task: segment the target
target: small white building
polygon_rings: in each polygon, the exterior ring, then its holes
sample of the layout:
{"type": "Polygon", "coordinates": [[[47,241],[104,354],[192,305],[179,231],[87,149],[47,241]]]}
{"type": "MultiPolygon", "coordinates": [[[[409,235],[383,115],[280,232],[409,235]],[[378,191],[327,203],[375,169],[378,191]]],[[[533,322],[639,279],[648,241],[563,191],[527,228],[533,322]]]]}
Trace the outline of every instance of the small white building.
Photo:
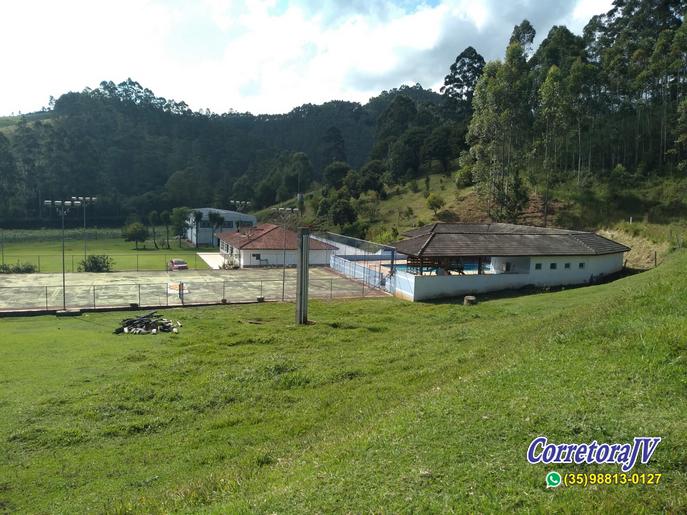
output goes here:
{"type": "Polygon", "coordinates": [[[389,290],[399,297],[413,301],[522,288],[527,286],[550,287],[593,283],[622,270],[624,265],[624,253],[631,249],[626,246],[591,232],[498,223],[476,224],[436,223],[408,232],[408,238],[393,245],[397,251],[407,256],[405,263],[393,264],[389,282],[389,290]]]}
{"type": "MultiPolygon", "coordinates": [[[[254,228],[247,228],[237,232],[225,232],[218,234],[220,242],[220,252],[227,264],[241,267],[276,266],[295,266],[297,259],[297,234],[293,231],[274,224],[262,224],[254,228]]],[[[338,248],[310,237],[310,244],[309,261],[311,265],[329,265],[331,256],[338,248]]]]}
{"type": "Polygon", "coordinates": [[[215,233],[227,232],[232,231],[237,232],[243,227],[254,227],[257,222],[255,216],[235,211],[212,208],[198,208],[192,210],[187,221],[186,239],[195,245],[209,245],[218,246],[218,240],[215,233]],[[208,219],[211,212],[221,215],[224,219],[224,223],[221,228],[214,228],[208,219]],[[194,212],[199,212],[203,215],[200,223],[196,226],[194,212]]]}

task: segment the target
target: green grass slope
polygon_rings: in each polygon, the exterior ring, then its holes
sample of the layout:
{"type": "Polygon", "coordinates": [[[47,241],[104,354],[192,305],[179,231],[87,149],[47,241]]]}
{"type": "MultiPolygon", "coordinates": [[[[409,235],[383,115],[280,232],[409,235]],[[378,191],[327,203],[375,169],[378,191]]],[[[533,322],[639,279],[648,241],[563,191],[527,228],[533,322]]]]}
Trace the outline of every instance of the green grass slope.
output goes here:
{"type": "Polygon", "coordinates": [[[167,311],[185,324],[179,335],[116,336],[109,333],[124,313],[90,315],[69,319],[51,317],[0,319],[0,511],[77,513],[82,512],[386,512],[549,511],[627,513],[687,510],[687,280],[687,253],[677,252],[657,269],[604,285],[529,296],[495,298],[470,307],[450,303],[414,304],[391,299],[311,303],[312,326],[294,326],[292,304],[270,304],[167,311]],[[643,435],[664,437],[651,462],[634,471],[663,473],[660,485],[544,488],[546,472],[618,472],[618,466],[548,466],[527,464],[526,451],[531,440],[541,434],[556,442],[624,442],[643,435]]]}

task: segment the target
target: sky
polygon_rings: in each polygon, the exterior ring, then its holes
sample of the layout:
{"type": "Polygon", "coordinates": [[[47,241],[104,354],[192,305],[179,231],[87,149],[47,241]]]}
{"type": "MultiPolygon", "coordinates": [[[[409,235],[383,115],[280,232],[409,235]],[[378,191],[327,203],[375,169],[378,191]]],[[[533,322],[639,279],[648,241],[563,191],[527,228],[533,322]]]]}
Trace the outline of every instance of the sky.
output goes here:
{"type": "Polygon", "coordinates": [[[28,113],[48,105],[50,96],[97,87],[102,80],[121,82],[130,77],[164,98],[186,101],[193,110],[206,109],[216,112],[284,113],[302,104],[337,100],[364,101],[390,88],[418,83],[437,91],[456,56],[469,44],[488,60],[502,58],[512,27],[527,17],[537,31],[536,46],[553,25],[564,25],[579,34],[591,16],[610,10],[612,0],[269,0],[258,1],[240,0],[5,0],[0,5],[0,57],[5,72],[0,84],[0,115],[28,113]]]}

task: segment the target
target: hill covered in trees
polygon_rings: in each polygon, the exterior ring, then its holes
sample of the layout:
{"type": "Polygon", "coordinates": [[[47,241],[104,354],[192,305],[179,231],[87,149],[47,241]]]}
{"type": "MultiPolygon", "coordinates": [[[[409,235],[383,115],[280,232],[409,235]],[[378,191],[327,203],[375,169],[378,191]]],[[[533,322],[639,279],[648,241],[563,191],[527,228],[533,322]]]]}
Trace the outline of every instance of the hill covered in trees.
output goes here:
{"type": "Polygon", "coordinates": [[[284,115],[194,112],[184,103],[161,98],[132,80],[118,84],[103,82],[97,89],[61,95],[46,113],[0,125],[0,223],[5,226],[42,223],[49,214],[41,207],[42,199],[94,194],[102,197],[94,212],[98,223],[121,223],[125,218],[184,205],[228,207],[231,200],[251,201],[255,210],[294,198],[297,191],[312,192],[304,206],[314,223],[362,236],[375,216],[372,206],[437,172],[453,178],[446,182],[473,191],[483,219],[518,221],[535,203],[544,224],[590,225],[612,212],[634,213],[658,220],[686,216],[687,124],[687,33],[684,0],[616,0],[609,12],[592,18],[580,36],[561,26],[553,27],[536,50],[533,46],[536,31],[526,19],[514,28],[503,59],[486,63],[477,50],[468,46],[448,68],[441,95],[416,85],[384,92],[364,105],[341,101],[302,106],[284,115]],[[553,202],[574,204],[577,208],[551,220],[553,202]]]}
{"type": "Polygon", "coordinates": [[[220,115],[208,112],[192,112],[185,103],[161,98],[131,79],[119,84],[104,82],[96,89],[64,94],[52,103],[50,111],[13,120],[3,119],[0,135],[0,185],[3,201],[0,207],[0,217],[7,224],[20,219],[39,219],[47,215],[41,205],[43,199],[97,193],[102,199],[96,209],[102,219],[117,220],[132,212],[141,215],[153,209],[160,210],[180,205],[225,205],[232,199],[253,201],[255,205],[264,206],[291,196],[297,191],[299,175],[304,189],[320,177],[325,163],[340,159],[358,167],[367,160],[372,149],[377,118],[399,94],[422,103],[441,104],[441,96],[417,85],[384,92],[364,105],[352,102],[333,101],[320,105],[303,105],[284,115],[258,115],[232,112],[220,115]]]}

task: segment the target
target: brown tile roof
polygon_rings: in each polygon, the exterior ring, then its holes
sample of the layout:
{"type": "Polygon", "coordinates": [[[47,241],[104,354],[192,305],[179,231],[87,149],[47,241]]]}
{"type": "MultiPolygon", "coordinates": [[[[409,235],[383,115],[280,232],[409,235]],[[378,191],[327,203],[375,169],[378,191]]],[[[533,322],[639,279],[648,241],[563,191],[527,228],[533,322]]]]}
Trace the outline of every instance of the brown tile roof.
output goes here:
{"type": "MultiPolygon", "coordinates": [[[[218,234],[219,239],[238,249],[245,250],[284,250],[297,250],[297,234],[293,231],[274,224],[262,224],[254,228],[246,228],[241,232],[223,232],[218,234]]],[[[310,237],[310,250],[335,250],[335,247],[310,237]]]]}
{"type": "Polygon", "coordinates": [[[438,223],[423,227],[406,233],[410,238],[400,241],[394,245],[398,252],[413,256],[441,257],[450,256],[533,256],[598,255],[625,252],[630,248],[590,232],[506,224],[446,224],[438,223]]]}

